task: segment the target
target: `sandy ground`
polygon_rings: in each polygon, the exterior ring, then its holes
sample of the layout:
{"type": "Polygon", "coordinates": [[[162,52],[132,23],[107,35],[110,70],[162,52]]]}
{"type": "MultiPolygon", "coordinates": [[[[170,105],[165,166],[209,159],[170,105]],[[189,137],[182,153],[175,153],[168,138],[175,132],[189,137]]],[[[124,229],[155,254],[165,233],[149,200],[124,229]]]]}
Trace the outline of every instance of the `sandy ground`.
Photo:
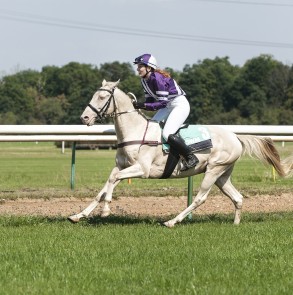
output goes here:
{"type": "MultiPolygon", "coordinates": [[[[90,203],[92,199],[86,199],[82,200],[73,198],[53,198],[48,200],[40,199],[24,199],[10,200],[0,199],[0,215],[31,215],[54,216],[62,216],[66,217],[74,213],[78,213],[90,203]]],[[[138,198],[132,197],[120,197],[112,201],[111,206],[112,214],[119,215],[151,216],[155,216],[159,217],[176,214],[180,212],[186,207],[187,201],[187,196],[181,197],[142,197],[138,198]]],[[[293,211],[293,193],[289,193],[278,195],[263,195],[244,199],[243,208],[243,212],[272,212],[293,211]]],[[[224,196],[218,195],[216,196],[210,196],[205,203],[196,210],[196,214],[234,213],[234,206],[230,200],[224,196]]],[[[98,215],[102,205],[99,205],[91,215],[98,215]]]]}

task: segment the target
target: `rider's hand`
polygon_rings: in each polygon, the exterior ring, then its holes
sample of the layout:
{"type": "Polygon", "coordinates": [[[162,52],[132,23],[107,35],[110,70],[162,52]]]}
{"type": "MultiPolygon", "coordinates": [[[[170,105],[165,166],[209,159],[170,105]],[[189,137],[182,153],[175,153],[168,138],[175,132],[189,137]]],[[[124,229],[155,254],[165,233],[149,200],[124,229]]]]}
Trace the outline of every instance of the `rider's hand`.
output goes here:
{"type": "Polygon", "coordinates": [[[134,108],[137,109],[145,109],[145,103],[134,101],[133,104],[134,108]]]}

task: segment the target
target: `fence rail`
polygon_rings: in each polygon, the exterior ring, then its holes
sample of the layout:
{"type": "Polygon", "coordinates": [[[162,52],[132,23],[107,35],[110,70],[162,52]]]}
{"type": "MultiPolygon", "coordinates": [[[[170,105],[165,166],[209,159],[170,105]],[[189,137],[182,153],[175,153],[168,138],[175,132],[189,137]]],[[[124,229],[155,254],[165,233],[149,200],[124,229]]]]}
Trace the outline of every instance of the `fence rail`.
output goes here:
{"type": "MultiPolygon", "coordinates": [[[[0,141],[4,142],[7,141],[51,141],[74,141],[78,142],[83,141],[90,141],[113,142],[117,141],[114,125],[96,125],[92,126],[78,125],[0,125],[0,141]]],[[[268,125],[206,125],[209,126],[218,126],[229,130],[237,134],[247,134],[264,136],[268,136],[277,141],[293,141],[293,125],[288,126],[268,125]]]]}

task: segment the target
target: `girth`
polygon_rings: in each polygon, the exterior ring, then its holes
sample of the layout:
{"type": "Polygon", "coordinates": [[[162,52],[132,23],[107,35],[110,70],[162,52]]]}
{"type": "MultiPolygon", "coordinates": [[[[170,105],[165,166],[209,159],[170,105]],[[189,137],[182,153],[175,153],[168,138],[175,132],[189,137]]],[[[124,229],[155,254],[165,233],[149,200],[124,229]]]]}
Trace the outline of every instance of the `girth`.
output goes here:
{"type": "Polygon", "coordinates": [[[149,120],[147,120],[147,123],[146,128],[144,133],[143,138],[142,140],[138,140],[128,141],[117,144],[117,148],[122,148],[126,146],[133,145],[144,145],[155,146],[162,145],[162,142],[156,141],[145,140],[145,138],[148,128],[149,124],[149,120]]]}

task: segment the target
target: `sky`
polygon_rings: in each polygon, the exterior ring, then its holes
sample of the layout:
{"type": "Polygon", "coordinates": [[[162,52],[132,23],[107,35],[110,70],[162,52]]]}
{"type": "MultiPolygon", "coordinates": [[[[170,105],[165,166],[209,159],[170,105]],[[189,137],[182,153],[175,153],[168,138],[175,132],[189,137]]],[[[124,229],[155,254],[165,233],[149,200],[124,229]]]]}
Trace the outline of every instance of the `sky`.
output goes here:
{"type": "Polygon", "coordinates": [[[182,71],[185,65],[192,65],[207,58],[228,57],[232,64],[241,66],[248,60],[263,54],[272,55],[276,60],[289,65],[293,65],[293,0],[173,0],[10,0],[0,0],[0,77],[28,69],[41,71],[44,66],[63,66],[70,62],[78,62],[98,66],[116,61],[121,62],[132,62],[138,56],[144,53],[152,53],[156,58],[160,68],[170,67],[175,70],[182,71]]]}

